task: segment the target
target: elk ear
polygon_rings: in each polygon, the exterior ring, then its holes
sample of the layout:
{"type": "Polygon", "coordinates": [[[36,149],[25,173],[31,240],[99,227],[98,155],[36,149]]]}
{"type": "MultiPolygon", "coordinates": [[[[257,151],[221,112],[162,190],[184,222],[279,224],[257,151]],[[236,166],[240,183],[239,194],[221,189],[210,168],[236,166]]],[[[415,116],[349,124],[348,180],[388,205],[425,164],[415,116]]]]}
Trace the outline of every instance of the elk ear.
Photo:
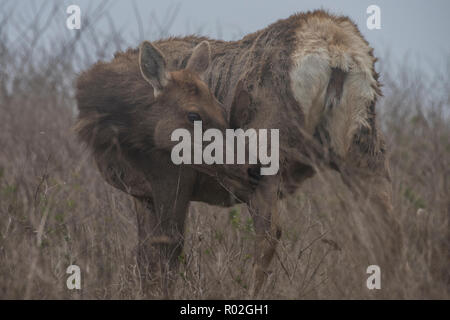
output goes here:
{"type": "Polygon", "coordinates": [[[235,93],[231,107],[230,114],[230,120],[229,118],[230,126],[235,129],[243,127],[250,122],[251,118],[250,112],[251,98],[249,93],[246,87],[244,86],[241,80],[236,87],[235,93]]]}
{"type": "Polygon", "coordinates": [[[197,73],[201,75],[206,71],[211,61],[211,50],[209,42],[205,40],[203,41],[194,48],[191,56],[187,64],[186,69],[197,73]]]}
{"type": "Polygon", "coordinates": [[[141,73],[144,79],[149,82],[154,89],[154,96],[156,97],[162,90],[167,83],[169,78],[168,74],[166,70],[166,62],[163,54],[154,45],[147,41],[145,41],[140,45],[139,56],[139,65],[141,73]]]}

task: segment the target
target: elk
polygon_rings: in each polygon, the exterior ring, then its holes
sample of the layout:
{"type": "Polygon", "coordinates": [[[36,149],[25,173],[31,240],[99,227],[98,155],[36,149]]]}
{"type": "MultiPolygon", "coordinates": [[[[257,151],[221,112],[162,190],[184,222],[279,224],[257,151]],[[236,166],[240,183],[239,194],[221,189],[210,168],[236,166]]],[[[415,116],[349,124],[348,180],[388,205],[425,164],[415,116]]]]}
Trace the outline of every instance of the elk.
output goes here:
{"type": "MultiPolygon", "coordinates": [[[[350,18],[336,16],[320,11],[301,13],[279,21],[238,41],[227,42],[192,36],[157,41],[149,54],[144,53],[146,47],[117,54],[113,62],[97,64],[78,79],[77,97],[80,113],[77,127],[80,137],[91,146],[100,171],[107,182],[135,197],[139,234],[138,261],[142,274],[154,276],[166,266],[173,271],[177,266],[177,258],[182,249],[185,218],[190,201],[201,201],[213,205],[232,206],[236,201],[246,203],[253,220],[256,235],[252,295],[257,296],[266,280],[268,269],[281,235],[278,204],[281,198],[294,192],[301,183],[323,167],[331,168],[341,173],[343,179],[357,195],[368,197],[393,229],[392,239],[386,239],[386,249],[398,250],[400,245],[394,238],[398,231],[391,203],[390,176],[384,140],[376,122],[375,103],[381,93],[372,50],[350,18]],[[177,126],[190,128],[185,116],[189,107],[182,101],[191,101],[201,112],[204,125],[220,128],[265,129],[276,128],[280,130],[280,169],[276,175],[262,176],[258,175],[260,165],[242,166],[174,166],[168,155],[170,130],[177,126]],[[177,85],[183,87],[183,94],[179,93],[177,85]],[[182,83],[177,82],[178,77],[183,77],[182,83]],[[166,100],[173,105],[166,108],[166,100]],[[187,81],[184,73],[190,73],[187,81]],[[200,101],[199,96],[208,98],[200,101]]],[[[165,279],[167,288],[171,280],[165,279]]]]}
{"type": "MultiPolygon", "coordinates": [[[[150,42],[144,42],[139,49],[122,54],[116,54],[114,61],[109,63],[99,62],[79,77],[77,84],[77,97],[79,112],[78,121],[75,128],[80,138],[93,150],[98,169],[107,182],[135,198],[139,232],[138,261],[142,275],[168,274],[162,268],[174,269],[183,246],[184,222],[190,200],[201,200],[205,193],[218,194],[224,193],[219,182],[227,181],[227,177],[220,178],[220,167],[210,176],[201,173],[201,171],[211,172],[211,166],[199,166],[200,171],[196,171],[188,166],[176,166],[171,162],[170,151],[174,144],[170,138],[170,133],[176,129],[183,128],[192,131],[195,120],[202,120],[203,127],[224,129],[227,125],[225,112],[201,78],[210,61],[210,46],[204,40],[194,48],[184,68],[176,70],[168,64],[163,53],[150,42]]],[[[232,188],[242,183],[242,189],[251,190],[247,182],[237,176],[247,176],[231,171],[228,166],[227,174],[236,178],[227,185],[232,188]]],[[[146,278],[145,285],[152,282],[146,278]]]]}

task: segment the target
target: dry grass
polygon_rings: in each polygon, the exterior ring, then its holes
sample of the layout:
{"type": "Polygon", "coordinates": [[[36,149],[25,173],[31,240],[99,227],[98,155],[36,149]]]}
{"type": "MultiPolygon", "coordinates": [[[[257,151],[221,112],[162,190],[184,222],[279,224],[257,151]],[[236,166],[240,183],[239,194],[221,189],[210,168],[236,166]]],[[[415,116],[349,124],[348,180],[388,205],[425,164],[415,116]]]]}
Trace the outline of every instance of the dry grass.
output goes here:
{"type": "MultiPolygon", "coordinates": [[[[112,49],[109,36],[96,37],[92,28],[65,45],[55,41],[51,46],[39,45],[39,36],[24,32],[19,46],[0,29],[0,298],[62,299],[142,299],[136,259],[137,229],[131,198],[102,181],[90,156],[77,142],[71,129],[74,122],[73,80],[77,69],[105,56],[112,49]],[[82,290],[75,292],[66,289],[66,268],[71,264],[80,265],[82,272],[82,290]],[[87,54],[88,45],[98,48],[87,54]]],[[[365,204],[354,200],[334,172],[324,172],[306,183],[293,198],[284,203],[282,217],[283,234],[268,283],[264,289],[264,297],[273,299],[426,298],[450,299],[449,287],[450,145],[450,67],[433,75],[432,82],[405,65],[397,76],[384,71],[385,97],[379,102],[380,118],[391,151],[395,212],[401,224],[405,255],[401,262],[405,270],[390,286],[389,290],[367,290],[365,269],[384,251],[381,244],[371,241],[374,237],[383,238],[386,232],[378,218],[365,210],[365,204]]],[[[198,299],[217,298],[247,298],[252,264],[253,230],[245,207],[221,209],[201,204],[192,204],[188,220],[185,249],[174,298],[198,299]]],[[[3,16],[0,22],[4,26],[8,21],[3,16]]]]}

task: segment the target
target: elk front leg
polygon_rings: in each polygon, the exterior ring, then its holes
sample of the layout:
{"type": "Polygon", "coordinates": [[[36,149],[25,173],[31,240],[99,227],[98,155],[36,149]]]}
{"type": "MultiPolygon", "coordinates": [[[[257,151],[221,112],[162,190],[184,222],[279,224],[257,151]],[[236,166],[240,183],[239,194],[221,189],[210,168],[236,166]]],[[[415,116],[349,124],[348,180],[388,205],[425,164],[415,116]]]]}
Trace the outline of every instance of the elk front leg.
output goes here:
{"type": "Polygon", "coordinates": [[[137,215],[138,231],[138,236],[137,261],[142,283],[141,284],[144,296],[151,297],[157,297],[168,296],[170,292],[171,282],[171,274],[177,267],[177,258],[181,253],[183,246],[183,229],[180,230],[179,223],[174,224],[173,228],[169,228],[163,227],[154,207],[153,200],[149,199],[135,199],[135,206],[137,215]]]}
{"type": "Polygon", "coordinates": [[[249,211],[252,217],[256,235],[255,244],[253,276],[250,294],[255,298],[259,293],[267,278],[268,274],[267,272],[276,250],[277,244],[281,236],[281,230],[279,226],[279,211],[278,204],[280,179],[278,175],[276,176],[267,176],[263,178],[255,191],[250,198],[248,203],[249,211]]]}
{"type": "Polygon", "coordinates": [[[171,170],[162,170],[151,175],[152,191],[152,198],[143,198],[135,201],[137,214],[139,242],[138,247],[138,264],[141,276],[144,295],[152,297],[169,297],[173,289],[174,279],[178,266],[179,259],[183,249],[185,222],[196,174],[191,169],[179,167],[172,167],[171,170]]]}

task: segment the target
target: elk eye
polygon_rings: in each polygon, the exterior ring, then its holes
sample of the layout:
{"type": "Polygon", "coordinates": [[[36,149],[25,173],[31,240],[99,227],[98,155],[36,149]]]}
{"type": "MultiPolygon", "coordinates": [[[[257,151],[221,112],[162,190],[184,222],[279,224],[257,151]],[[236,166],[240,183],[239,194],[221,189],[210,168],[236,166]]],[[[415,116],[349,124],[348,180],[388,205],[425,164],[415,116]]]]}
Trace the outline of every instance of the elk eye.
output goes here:
{"type": "Polygon", "coordinates": [[[201,118],[199,114],[198,113],[190,112],[189,112],[187,116],[189,121],[193,123],[195,121],[201,121],[201,118]]]}

